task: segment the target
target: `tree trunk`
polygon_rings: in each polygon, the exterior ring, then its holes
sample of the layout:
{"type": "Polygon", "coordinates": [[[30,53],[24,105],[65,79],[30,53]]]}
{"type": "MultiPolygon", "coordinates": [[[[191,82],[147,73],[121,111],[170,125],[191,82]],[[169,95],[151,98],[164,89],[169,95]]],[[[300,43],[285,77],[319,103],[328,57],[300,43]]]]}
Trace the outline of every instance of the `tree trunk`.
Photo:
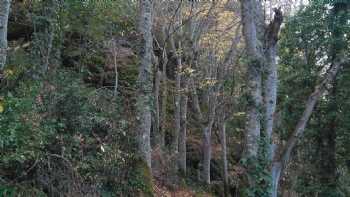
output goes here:
{"type": "Polygon", "coordinates": [[[289,162],[292,151],[296,145],[299,138],[303,136],[307,123],[312,113],[319,98],[323,95],[326,90],[327,85],[329,85],[334,79],[337,73],[341,66],[347,63],[343,60],[339,60],[334,63],[327,73],[323,81],[318,85],[316,87],[313,93],[309,97],[304,111],[301,117],[298,122],[296,127],[292,134],[289,138],[284,148],[281,153],[276,159],[276,163],[280,163],[281,166],[279,172],[280,175],[275,177],[279,179],[273,180],[276,182],[274,190],[277,194],[278,187],[278,183],[281,176],[280,176],[283,172],[289,162]]]}
{"type": "MultiPolygon", "coordinates": [[[[161,139],[161,143],[164,147],[165,143],[165,135],[167,120],[167,101],[168,97],[167,76],[166,71],[167,67],[166,66],[168,62],[166,49],[165,44],[166,46],[166,42],[164,39],[163,44],[162,61],[162,84],[161,103],[160,123],[160,131],[159,135],[161,139]]],[[[165,28],[166,27],[162,28],[163,37],[165,38],[166,36],[165,28]]]]}
{"type": "MultiPolygon", "coordinates": [[[[342,57],[343,52],[342,51],[346,49],[344,43],[344,32],[341,32],[341,28],[335,28],[335,32],[333,34],[335,41],[332,47],[332,51],[331,58],[332,64],[325,76],[323,80],[320,84],[316,86],[314,91],[309,97],[304,111],[296,126],[296,127],[292,134],[289,138],[286,144],[281,153],[277,159],[280,159],[282,165],[282,169],[281,174],[282,174],[290,159],[291,153],[297,143],[298,139],[303,136],[307,123],[314,109],[317,102],[326,90],[328,85],[332,83],[341,67],[349,64],[349,60],[342,57]]],[[[334,8],[334,18],[339,17],[343,17],[339,20],[333,20],[337,23],[344,25],[346,22],[344,15],[349,8],[350,4],[342,3],[335,3],[334,8]]]]}
{"type": "Polygon", "coordinates": [[[245,151],[248,158],[257,156],[258,148],[258,140],[260,137],[260,131],[261,127],[260,118],[261,116],[259,110],[262,104],[262,75],[261,71],[262,67],[262,55],[259,48],[258,33],[257,31],[258,27],[256,18],[258,10],[257,11],[258,2],[251,0],[242,0],[241,3],[242,16],[243,30],[243,34],[245,41],[248,56],[249,60],[247,72],[248,80],[248,104],[247,109],[246,132],[246,149],[245,151]]]}
{"type": "Polygon", "coordinates": [[[208,126],[204,128],[203,133],[204,137],[203,142],[203,179],[206,184],[210,184],[210,173],[211,155],[211,150],[212,152],[211,145],[211,132],[212,128],[210,124],[208,126]]]}
{"type": "Polygon", "coordinates": [[[264,96],[265,114],[264,118],[266,139],[269,144],[269,151],[268,149],[269,155],[269,161],[272,161],[273,157],[272,141],[272,137],[274,124],[274,115],[276,107],[277,95],[277,82],[278,78],[277,74],[276,55],[276,46],[272,46],[267,52],[268,60],[267,59],[268,64],[266,66],[266,71],[267,75],[265,80],[264,83],[264,96]]]}
{"type": "Polygon", "coordinates": [[[224,196],[227,197],[228,195],[228,168],[227,151],[226,134],[226,123],[224,119],[223,119],[219,121],[220,139],[222,151],[223,172],[224,192],[224,196]]]}
{"type": "Polygon", "coordinates": [[[0,71],[2,71],[3,70],[6,63],[7,51],[7,40],[8,22],[9,14],[10,10],[11,0],[0,0],[0,71]]]}
{"type": "Polygon", "coordinates": [[[271,169],[271,175],[272,183],[271,192],[271,197],[277,197],[278,195],[278,186],[281,175],[282,170],[282,166],[281,162],[276,161],[278,162],[273,162],[271,169]]]}
{"type": "MultiPolygon", "coordinates": [[[[318,168],[320,176],[319,179],[321,187],[322,188],[319,194],[320,197],[324,197],[333,195],[337,195],[338,191],[337,191],[336,152],[336,148],[337,116],[338,112],[337,99],[337,85],[336,81],[334,81],[331,92],[329,94],[328,105],[326,113],[328,118],[324,127],[322,127],[320,132],[318,136],[319,158],[319,163],[318,168]]],[[[331,49],[331,56],[332,60],[336,60],[337,56],[347,47],[342,35],[343,33],[342,28],[337,26],[346,24],[346,12],[350,7],[350,3],[335,3],[332,14],[334,18],[333,35],[334,42],[331,49]]]]}
{"type": "Polygon", "coordinates": [[[154,90],[154,105],[155,109],[154,114],[154,120],[153,131],[155,138],[155,145],[159,151],[162,151],[163,147],[163,139],[162,141],[163,136],[160,132],[160,104],[159,99],[160,87],[160,83],[162,76],[162,75],[161,71],[157,69],[155,77],[154,90]]]}
{"type": "Polygon", "coordinates": [[[139,25],[138,29],[141,35],[141,48],[139,54],[141,61],[139,67],[137,94],[138,95],[136,107],[137,111],[136,120],[137,118],[137,125],[138,145],[141,158],[146,162],[149,168],[151,168],[151,152],[150,137],[150,133],[152,118],[151,106],[152,104],[152,90],[153,86],[152,77],[152,61],[153,47],[152,28],[153,18],[152,14],[153,10],[152,0],[141,0],[140,3],[140,12],[139,25]]]}
{"type": "Polygon", "coordinates": [[[180,104],[181,100],[181,92],[180,94],[181,88],[181,69],[182,63],[181,58],[177,53],[178,50],[176,48],[173,36],[170,39],[171,47],[173,52],[176,56],[176,73],[175,92],[175,128],[174,132],[172,145],[172,149],[176,158],[176,156],[178,152],[178,147],[179,135],[181,128],[181,108],[180,104]]]}
{"type": "Polygon", "coordinates": [[[248,80],[249,94],[247,110],[246,134],[246,153],[248,158],[256,158],[258,151],[258,141],[260,137],[261,123],[261,115],[259,109],[261,108],[262,104],[261,88],[262,88],[261,80],[261,76],[260,65],[256,65],[251,62],[248,66],[248,80]]]}
{"type": "Polygon", "coordinates": [[[181,172],[185,175],[186,175],[187,168],[186,163],[187,157],[186,159],[186,154],[187,148],[186,150],[187,132],[187,110],[188,98],[187,94],[188,84],[187,80],[183,79],[184,87],[183,87],[185,92],[181,95],[181,129],[179,135],[179,160],[179,167],[181,172]]]}
{"type": "Polygon", "coordinates": [[[208,93],[209,96],[208,117],[207,125],[204,127],[203,132],[203,175],[204,181],[206,184],[210,184],[211,180],[210,174],[211,168],[210,170],[212,152],[211,139],[212,128],[215,120],[217,100],[217,94],[216,87],[211,87],[213,88],[209,88],[208,93]]]}

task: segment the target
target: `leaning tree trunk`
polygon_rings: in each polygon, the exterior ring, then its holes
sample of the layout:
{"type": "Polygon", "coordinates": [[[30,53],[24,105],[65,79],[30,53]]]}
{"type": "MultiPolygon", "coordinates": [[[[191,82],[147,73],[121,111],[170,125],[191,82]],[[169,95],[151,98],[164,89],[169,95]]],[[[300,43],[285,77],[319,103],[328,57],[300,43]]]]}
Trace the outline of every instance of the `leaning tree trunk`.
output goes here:
{"type": "MultiPolygon", "coordinates": [[[[278,189],[278,184],[282,174],[286,166],[288,165],[292,151],[295,147],[297,143],[299,138],[303,136],[307,123],[314,109],[317,102],[327,89],[327,86],[333,82],[338,72],[342,66],[349,64],[349,59],[345,57],[342,57],[343,52],[342,51],[346,49],[344,43],[344,32],[342,32],[342,28],[336,28],[335,32],[333,32],[333,37],[336,41],[334,44],[333,42],[331,58],[332,63],[331,67],[326,74],[322,82],[316,86],[314,92],[310,95],[308,99],[303,113],[297,124],[295,129],[285,145],[279,155],[276,155],[272,167],[273,171],[272,175],[272,197],[277,197],[278,189]]],[[[334,8],[334,17],[343,17],[339,20],[334,20],[335,23],[340,23],[340,25],[344,25],[346,23],[345,12],[349,9],[350,3],[335,3],[334,8]],[[344,14],[343,16],[339,16],[339,14],[344,14]]]]}
{"type": "Polygon", "coordinates": [[[2,71],[6,63],[7,51],[7,37],[8,25],[8,21],[10,9],[11,0],[0,0],[0,71],[2,71]]]}
{"type": "Polygon", "coordinates": [[[278,188],[278,184],[282,174],[285,168],[289,162],[292,151],[296,145],[299,138],[303,136],[307,123],[314,109],[317,102],[324,93],[327,87],[334,79],[340,67],[346,63],[343,59],[334,62],[334,63],[322,82],[315,88],[314,92],[310,95],[306,104],[305,109],[301,117],[298,122],[296,127],[292,134],[288,140],[282,152],[273,164],[273,175],[272,180],[273,190],[272,197],[277,197],[278,188]]]}
{"type": "MultiPolygon", "coordinates": [[[[319,135],[318,146],[320,151],[319,158],[320,186],[321,184],[322,188],[320,192],[320,196],[329,196],[337,193],[336,153],[337,114],[338,110],[337,101],[337,83],[338,82],[334,81],[331,92],[328,94],[329,100],[327,115],[328,113],[330,117],[327,122],[327,124],[321,131],[319,135]]],[[[339,27],[337,23],[340,23],[340,25],[344,25],[346,22],[347,11],[350,7],[350,3],[335,3],[332,13],[334,18],[333,23],[334,23],[332,32],[333,36],[334,43],[331,47],[331,57],[334,61],[340,53],[347,47],[347,45],[343,38],[343,31],[341,27],[339,27]]]]}
{"type": "Polygon", "coordinates": [[[152,0],[141,0],[140,3],[140,12],[139,25],[138,29],[141,35],[141,48],[139,54],[141,61],[139,67],[139,72],[137,84],[137,105],[136,103],[137,115],[136,114],[137,124],[138,146],[141,158],[146,162],[149,168],[151,168],[151,153],[150,134],[152,119],[151,104],[152,106],[152,88],[153,84],[152,79],[152,60],[153,48],[152,27],[153,19],[152,15],[153,9],[152,0]]]}

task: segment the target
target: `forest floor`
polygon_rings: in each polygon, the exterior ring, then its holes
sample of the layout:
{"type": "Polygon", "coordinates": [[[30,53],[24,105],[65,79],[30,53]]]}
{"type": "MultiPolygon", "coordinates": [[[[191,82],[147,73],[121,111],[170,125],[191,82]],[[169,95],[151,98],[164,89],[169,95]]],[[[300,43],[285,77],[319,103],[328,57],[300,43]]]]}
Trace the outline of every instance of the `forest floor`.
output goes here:
{"type": "Polygon", "coordinates": [[[189,188],[182,187],[171,190],[158,182],[156,181],[154,185],[153,184],[154,195],[157,197],[200,197],[213,197],[213,195],[212,194],[204,193],[199,194],[195,192],[194,192],[189,188]]]}

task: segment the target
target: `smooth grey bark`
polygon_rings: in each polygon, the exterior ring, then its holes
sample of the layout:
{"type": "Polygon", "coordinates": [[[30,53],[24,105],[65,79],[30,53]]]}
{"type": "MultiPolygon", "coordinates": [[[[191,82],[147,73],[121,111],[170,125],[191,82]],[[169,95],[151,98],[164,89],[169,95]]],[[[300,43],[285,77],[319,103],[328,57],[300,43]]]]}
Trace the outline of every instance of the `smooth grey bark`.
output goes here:
{"type": "Polygon", "coordinates": [[[139,67],[139,73],[137,83],[137,102],[136,107],[137,113],[136,117],[137,123],[138,147],[141,158],[146,162],[149,168],[151,168],[151,154],[150,133],[152,118],[151,106],[152,104],[152,90],[153,86],[152,77],[152,66],[153,44],[152,30],[153,18],[152,14],[153,10],[152,0],[140,0],[140,7],[139,24],[138,29],[141,36],[141,45],[139,55],[141,59],[139,67]]]}
{"type": "Polygon", "coordinates": [[[211,95],[214,93],[210,93],[212,102],[209,105],[209,111],[207,115],[207,120],[205,120],[200,107],[199,99],[193,78],[190,78],[191,88],[192,103],[195,111],[197,121],[199,122],[200,128],[201,129],[203,133],[202,150],[203,154],[202,167],[202,177],[203,181],[207,184],[210,184],[210,173],[211,153],[211,137],[212,129],[215,119],[216,97],[216,95],[211,95]]]}
{"type": "Polygon", "coordinates": [[[243,36],[245,41],[247,53],[249,60],[247,71],[248,89],[248,104],[247,109],[246,132],[245,142],[246,144],[246,148],[245,152],[247,157],[256,157],[258,152],[258,139],[260,138],[261,122],[261,116],[259,110],[262,104],[262,73],[261,73],[263,64],[261,59],[263,58],[261,53],[262,43],[257,39],[259,38],[258,31],[259,27],[257,23],[258,10],[257,8],[260,3],[254,0],[245,0],[241,2],[241,9],[243,29],[243,36]]]}
{"type": "Polygon", "coordinates": [[[203,177],[204,181],[206,184],[210,184],[211,181],[210,176],[210,172],[211,154],[211,150],[212,152],[211,145],[211,129],[212,131],[211,125],[208,125],[208,126],[204,128],[203,133],[204,137],[203,138],[203,177]]]}
{"type": "Polygon", "coordinates": [[[186,175],[187,169],[186,161],[187,159],[187,151],[186,147],[187,135],[187,113],[188,97],[187,95],[188,83],[186,79],[182,79],[183,84],[183,91],[184,91],[181,95],[181,127],[179,135],[179,148],[178,146],[179,153],[179,157],[178,155],[179,161],[179,168],[181,172],[185,175],[186,175]]]}
{"type": "Polygon", "coordinates": [[[155,138],[155,143],[156,147],[160,149],[161,152],[163,148],[162,139],[163,137],[160,132],[160,103],[159,99],[160,87],[160,83],[162,78],[162,74],[160,70],[158,68],[155,75],[154,92],[154,109],[155,107],[154,114],[154,121],[153,130],[155,138]]]}
{"type": "Polygon", "coordinates": [[[223,170],[223,174],[224,190],[224,195],[225,197],[228,196],[228,168],[227,151],[226,134],[226,122],[224,118],[219,118],[220,120],[218,121],[220,134],[220,139],[222,151],[223,170]]]}
{"type": "Polygon", "coordinates": [[[7,51],[7,46],[8,48],[7,41],[8,24],[8,20],[10,11],[11,0],[0,0],[0,71],[2,71],[3,70],[6,63],[7,51]]]}
{"type": "MultiPolygon", "coordinates": [[[[167,80],[166,71],[167,57],[163,58],[163,62],[162,79],[161,83],[162,82],[161,86],[162,91],[161,96],[161,105],[160,120],[160,124],[159,137],[161,141],[162,146],[166,145],[165,144],[165,135],[167,120],[167,103],[168,93],[167,80]]],[[[166,51],[165,53],[164,51],[165,55],[162,56],[166,56],[166,51]]]]}
{"type": "Polygon", "coordinates": [[[248,65],[248,86],[249,90],[248,97],[247,115],[246,130],[246,156],[253,158],[257,157],[258,150],[259,144],[258,146],[258,141],[260,137],[261,123],[261,116],[259,110],[262,105],[262,100],[261,91],[262,87],[261,80],[261,71],[253,65],[248,65]]]}
{"type": "MultiPolygon", "coordinates": [[[[276,108],[278,80],[277,69],[277,64],[276,60],[277,54],[277,47],[278,35],[283,19],[282,13],[279,9],[274,9],[274,18],[268,26],[266,30],[265,41],[265,67],[266,78],[264,81],[264,96],[265,114],[264,119],[265,127],[264,125],[266,136],[269,143],[272,136],[274,124],[274,115],[276,108]]],[[[272,159],[271,154],[272,156],[271,148],[270,146],[270,160],[272,159]]]]}
{"type": "Polygon", "coordinates": [[[282,169],[282,163],[278,161],[277,161],[272,164],[271,172],[272,184],[271,188],[272,188],[270,193],[271,195],[271,197],[277,197],[278,193],[278,187],[279,181],[281,177],[282,169]]]}
{"type": "Polygon", "coordinates": [[[175,91],[175,99],[174,97],[175,105],[175,127],[172,144],[172,149],[175,155],[177,155],[178,151],[178,145],[179,135],[181,127],[181,109],[180,105],[181,99],[181,72],[182,62],[181,58],[178,54],[175,44],[173,36],[171,36],[170,41],[171,46],[172,50],[176,57],[176,72],[175,91]]]}
{"type": "MultiPolygon", "coordinates": [[[[209,101],[208,104],[208,110],[206,123],[203,130],[203,174],[204,182],[208,184],[212,183],[211,182],[211,178],[210,175],[211,169],[210,169],[212,153],[211,138],[212,130],[216,115],[217,100],[218,86],[218,85],[214,85],[213,87],[209,87],[208,92],[209,101]]],[[[214,74],[211,73],[211,75],[217,76],[217,72],[212,73],[214,74]]]]}
{"type": "Polygon", "coordinates": [[[277,91],[278,84],[277,83],[278,78],[277,74],[276,53],[276,45],[272,46],[267,52],[268,59],[268,63],[266,66],[266,72],[267,74],[264,85],[264,93],[265,115],[265,128],[266,136],[268,139],[268,141],[270,141],[272,136],[274,123],[274,114],[276,109],[277,91]]]}
{"type": "Polygon", "coordinates": [[[202,150],[203,153],[202,168],[201,178],[205,183],[210,184],[210,170],[211,150],[211,126],[209,121],[207,126],[202,113],[196,88],[196,86],[192,77],[188,80],[190,80],[191,95],[192,99],[192,104],[195,112],[196,118],[199,123],[201,129],[203,133],[202,150]]]}
{"type": "Polygon", "coordinates": [[[266,76],[264,82],[264,110],[265,108],[264,117],[264,125],[266,140],[268,143],[268,158],[266,158],[271,164],[270,174],[272,179],[272,185],[270,193],[273,197],[277,197],[278,180],[280,179],[281,175],[281,169],[282,167],[280,161],[273,161],[274,156],[275,154],[276,146],[272,139],[274,124],[274,115],[276,110],[277,98],[278,77],[276,60],[277,54],[277,47],[278,35],[283,19],[282,13],[279,9],[274,9],[275,14],[273,19],[267,28],[267,32],[265,40],[265,62],[266,60],[265,70],[266,76]]]}
{"type": "Polygon", "coordinates": [[[248,69],[248,75],[249,97],[247,117],[247,156],[256,156],[258,146],[256,138],[259,138],[261,128],[258,110],[261,104],[261,75],[260,70],[264,65],[266,68],[266,80],[264,80],[264,105],[265,109],[264,116],[264,125],[267,137],[270,142],[270,154],[269,158],[272,163],[271,167],[272,187],[271,196],[276,197],[278,189],[278,183],[285,167],[288,163],[292,151],[296,144],[298,139],[303,133],[313,110],[318,100],[326,90],[326,85],[332,81],[339,69],[340,65],[344,64],[344,60],[340,59],[334,61],[332,67],[326,75],[324,80],[316,87],[314,92],[310,96],[306,105],[305,110],[296,127],[292,135],[288,140],[286,146],[275,155],[275,144],[271,143],[274,121],[273,116],[276,106],[277,80],[276,55],[276,48],[278,33],[283,19],[281,11],[274,9],[275,15],[274,19],[263,32],[265,32],[264,37],[258,33],[264,25],[258,18],[261,6],[260,2],[253,0],[245,0],[241,1],[242,11],[243,33],[245,38],[247,53],[249,58],[248,69]],[[261,42],[264,46],[262,51],[261,42]]]}
{"type": "MultiPolygon", "coordinates": [[[[243,33],[245,40],[247,53],[249,60],[247,72],[249,93],[247,112],[246,139],[246,153],[248,158],[256,158],[259,146],[258,142],[263,126],[268,143],[269,155],[268,161],[272,162],[274,153],[274,145],[272,142],[272,137],[274,122],[274,115],[276,107],[277,93],[277,80],[278,82],[276,59],[277,56],[276,47],[278,39],[278,35],[283,19],[281,11],[277,9],[274,9],[275,14],[274,18],[267,27],[261,17],[262,15],[262,7],[261,2],[254,0],[241,0],[242,13],[243,33]],[[262,82],[262,69],[265,69],[266,77],[262,82]],[[261,94],[263,90],[265,94],[261,94]]],[[[279,179],[281,174],[280,170],[281,166],[280,162],[274,162],[270,169],[272,180],[272,189],[277,188],[278,180],[276,184],[275,179],[279,179]]],[[[255,181],[253,177],[248,176],[250,186],[254,187],[255,181]]]]}
{"type": "Polygon", "coordinates": [[[257,141],[260,137],[261,127],[261,116],[259,110],[262,106],[263,102],[265,107],[264,120],[264,127],[269,141],[271,139],[273,128],[273,116],[276,107],[277,89],[277,83],[276,48],[278,37],[278,33],[283,19],[281,11],[277,9],[274,9],[275,14],[274,18],[266,28],[265,22],[261,20],[262,12],[262,7],[261,2],[251,0],[241,1],[242,11],[243,34],[245,39],[248,58],[249,58],[248,69],[247,73],[248,77],[249,96],[247,118],[247,137],[246,139],[248,156],[256,156],[258,148],[257,141]],[[262,69],[266,68],[266,79],[262,83],[262,69]],[[262,89],[264,86],[264,98],[262,101],[262,89]]]}

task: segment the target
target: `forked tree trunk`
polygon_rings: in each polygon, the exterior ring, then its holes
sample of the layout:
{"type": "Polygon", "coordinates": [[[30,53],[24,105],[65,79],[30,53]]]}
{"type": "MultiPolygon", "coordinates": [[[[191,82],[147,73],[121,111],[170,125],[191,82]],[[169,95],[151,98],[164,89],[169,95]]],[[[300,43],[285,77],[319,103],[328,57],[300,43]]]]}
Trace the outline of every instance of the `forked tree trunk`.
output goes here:
{"type": "Polygon", "coordinates": [[[141,35],[141,48],[139,54],[141,61],[139,67],[139,73],[137,83],[137,102],[136,106],[137,114],[136,116],[137,122],[138,147],[141,158],[146,162],[149,168],[151,168],[151,154],[150,133],[152,118],[151,106],[152,104],[152,91],[153,85],[152,78],[152,61],[153,47],[152,28],[153,18],[152,14],[153,10],[152,0],[140,0],[140,14],[138,30],[141,35]]]}
{"type": "Polygon", "coordinates": [[[7,51],[7,46],[8,48],[7,41],[8,23],[8,21],[10,9],[11,0],[0,0],[0,71],[2,71],[6,63],[7,51]]]}
{"type": "Polygon", "coordinates": [[[203,126],[203,143],[202,147],[203,155],[203,175],[204,181],[207,185],[211,183],[211,179],[210,175],[211,169],[210,167],[211,163],[212,151],[211,140],[212,128],[215,120],[217,100],[217,94],[216,87],[213,87],[208,89],[209,99],[208,120],[206,126],[203,126]]]}

